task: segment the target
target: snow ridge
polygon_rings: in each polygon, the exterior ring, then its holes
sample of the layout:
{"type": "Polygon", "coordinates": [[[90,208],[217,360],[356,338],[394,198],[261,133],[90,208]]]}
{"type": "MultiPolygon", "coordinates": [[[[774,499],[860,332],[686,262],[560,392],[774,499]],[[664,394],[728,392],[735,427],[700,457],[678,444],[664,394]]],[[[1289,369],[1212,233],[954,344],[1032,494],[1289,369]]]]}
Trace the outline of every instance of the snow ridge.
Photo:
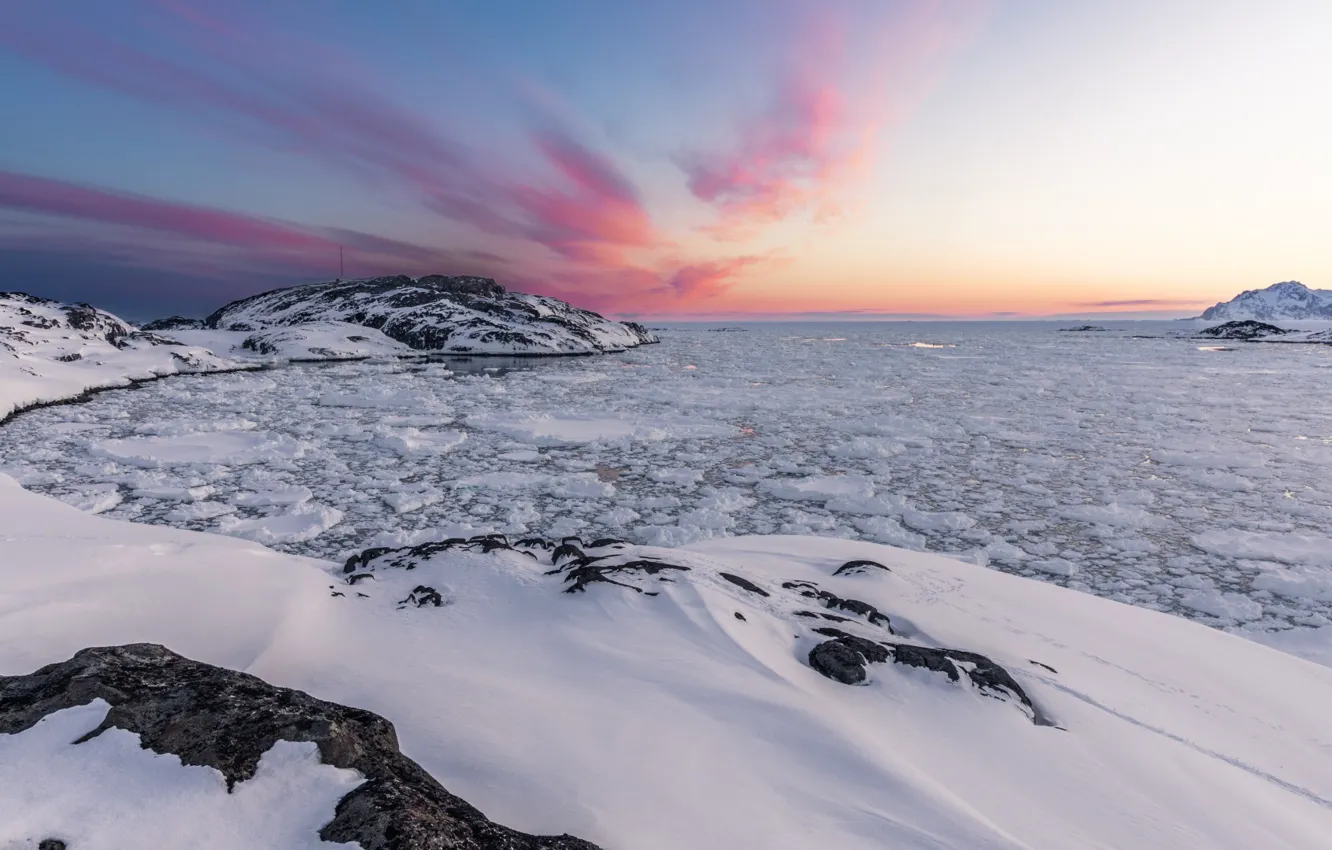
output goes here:
{"type": "Polygon", "coordinates": [[[0,292],[0,421],[24,407],[79,396],[93,390],[128,384],[170,374],[227,371],[244,367],[207,349],[139,330],[117,317],[86,304],[71,305],[23,293],[0,292]]]}
{"type": "Polygon", "coordinates": [[[472,354],[547,355],[615,352],[659,340],[639,324],[616,322],[550,297],[511,293],[489,278],[431,275],[415,279],[404,276],[318,283],[267,292],[228,304],[210,315],[204,322],[210,329],[251,331],[280,326],[302,326],[314,323],[341,322],[371,328],[412,350],[472,354]]]}
{"type": "Polygon", "coordinates": [[[1263,289],[1246,291],[1227,302],[1221,302],[1205,310],[1199,318],[1206,320],[1228,321],[1239,320],[1255,320],[1268,322],[1283,320],[1332,320],[1332,290],[1313,290],[1296,281],[1286,281],[1271,285],[1263,289]]]}

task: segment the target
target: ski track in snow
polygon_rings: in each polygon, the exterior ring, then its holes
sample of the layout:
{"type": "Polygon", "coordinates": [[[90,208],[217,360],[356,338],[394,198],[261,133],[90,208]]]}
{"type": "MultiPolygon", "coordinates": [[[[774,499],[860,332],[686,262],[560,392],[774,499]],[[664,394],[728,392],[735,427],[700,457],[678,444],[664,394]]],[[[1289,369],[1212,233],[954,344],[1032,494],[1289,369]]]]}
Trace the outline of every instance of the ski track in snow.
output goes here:
{"type": "MultiPolygon", "coordinates": [[[[1054,325],[920,324],[820,325],[753,325],[747,333],[708,333],[701,326],[664,331],[663,344],[608,357],[525,361],[357,362],[171,379],[75,405],[31,411],[0,429],[0,467],[28,487],[106,516],[251,537],[280,550],[336,559],[373,545],[400,545],[484,532],[604,535],[667,547],[740,534],[811,534],[873,541],[931,551],[1233,630],[1300,651],[1305,644],[1272,633],[1332,624],[1332,421],[1321,402],[1332,389],[1332,347],[1251,345],[1216,352],[1184,338],[1133,339],[1129,333],[1057,334],[1054,325]]],[[[1316,641],[1304,654],[1326,654],[1316,641]]]]}

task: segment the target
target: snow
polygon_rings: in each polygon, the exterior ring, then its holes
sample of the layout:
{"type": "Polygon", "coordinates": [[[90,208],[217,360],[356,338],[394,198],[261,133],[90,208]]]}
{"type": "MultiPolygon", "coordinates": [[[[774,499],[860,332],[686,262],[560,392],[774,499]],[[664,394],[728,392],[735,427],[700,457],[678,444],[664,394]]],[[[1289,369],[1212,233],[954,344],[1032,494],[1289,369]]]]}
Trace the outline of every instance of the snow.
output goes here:
{"type": "Polygon", "coordinates": [[[34,404],[72,398],[90,390],[126,386],[135,381],[175,374],[240,369],[240,364],[198,347],[164,344],[162,338],[135,334],[132,327],[111,314],[14,293],[0,293],[0,422],[16,411],[34,404]]]}
{"type": "Polygon", "coordinates": [[[1296,564],[1332,566],[1332,539],[1322,535],[1255,531],[1248,531],[1240,529],[1215,529],[1196,535],[1193,541],[1196,546],[1205,551],[1237,558],[1272,560],[1296,564]]]}
{"type": "MultiPolygon", "coordinates": [[[[86,646],[144,641],[389,717],[408,755],[491,818],[528,832],[573,833],[609,847],[840,848],[1312,848],[1324,843],[1332,822],[1332,729],[1324,718],[1332,686],[1332,662],[1327,562],[1318,554],[1332,499],[1321,487],[1329,454],[1320,416],[1289,401],[1320,397],[1322,353],[1266,346],[1190,372],[1186,343],[1102,334],[1064,339],[938,329],[955,349],[919,349],[874,329],[834,334],[694,334],[614,360],[566,362],[488,376],[365,362],[173,380],[19,417],[0,430],[4,462],[27,482],[102,515],[32,492],[0,473],[0,675],[26,673],[86,646]],[[570,596],[548,566],[517,552],[447,552],[407,570],[382,570],[344,594],[342,565],[171,524],[245,535],[299,553],[338,555],[350,548],[532,526],[552,536],[624,526],[633,539],[686,547],[629,551],[691,566],[647,595],[604,584],[570,596]],[[879,607],[907,641],[983,653],[1008,669],[1054,726],[1036,726],[1021,708],[931,673],[883,663],[857,688],[826,680],[805,663],[814,638],[782,582],[805,581],[879,607]],[[400,456],[378,438],[430,429],[455,416],[461,449],[400,456]],[[1236,456],[1265,473],[1261,489],[1216,490],[1171,470],[1226,472],[1236,456]],[[408,419],[387,421],[384,405],[321,407],[327,393],[400,397],[408,419]],[[832,453],[867,435],[904,445],[890,455],[832,453]],[[417,609],[398,604],[420,583],[438,588],[447,605],[417,609]],[[864,557],[891,570],[834,577],[836,565],[864,557]],[[862,536],[958,554],[977,563],[841,537],[862,536]],[[1200,466],[1152,462],[1153,450],[1195,453],[1200,466]],[[719,578],[726,570],[770,589],[762,598],[719,578]],[[823,537],[754,535],[803,528],[823,537]]],[[[0,743],[0,843],[35,842],[57,828],[78,847],[135,845],[143,835],[190,846],[306,846],[357,776],[316,764],[311,748],[279,743],[257,777],[226,796],[215,773],[138,749],[133,735],[113,731],[71,746],[106,710],[93,703],[0,743]],[[206,823],[216,844],[171,840],[173,827],[194,838],[206,823]]],[[[26,385],[14,370],[0,373],[4,399],[54,400],[81,390],[65,379],[26,385]]],[[[115,384],[128,361],[83,376],[115,384]]]]}
{"type": "Polygon", "coordinates": [[[860,476],[810,476],[796,479],[770,479],[760,482],[759,489],[779,499],[802,501],[817,501],[822,502],[837,498],[868,498],[874,496],[874,488],[872,482],[860,476]]]}
{"type": "Polygon", "coordinates": [[[936,552],[1248,634],[1309,629],[1311,618],[1332,617],[1332,599],[1320,589],[1332,574],[1332,491],[1324,485],[1332,459],[1332,433],[1311,400],[1330,392],[1327,346],[1245,346],[1222,359],[1205,358],[1186,337],[1165,335],[1162,324],[1129,325],[1095,334],[1060,334],[1050,325],[980,324],[932,325],[931,340],[955,348],[917,348],[918,327],[874,323],[818,333],[817,326],[756,326],[742,335],[666,330],[666,343],[603,358],[351,362],[279,366],[259,372],[177,377],[81,404],[30,412],[0,428],[0,467],[32,488],[116,518],[255,536],[284,551],[341,559],[373,540],[442,539],[453,531],[551,534],[551,528],[669,546],[733,535],[785,533],[868,540],[936,552]],[[292,508],[247,501],[241,494],[279,491],[343,513],[334,525],[303,516],[274,522],[292,508]],[[1263,607],[1260,619],[1234,619],[1183,599],[1198,589],[1244,595],[1263,607]],[[172,502],[150,495],[202,493],[215,490],[197,502],[172,502]],[[1299,591],[1272,567],[1299,568],[1299,591]]]}
{"type": "Polygon", "coordinates": [[[248,350],[289,358],[352,359],[401,354],[408,351],[534,355],[579,354],[620,351],[657,340],[640,326],[613,321],[554,298],[507,292],[490,279],[429,276],[420,278],[394,277],[319,283],[271,291],[223,306],[205,321],[210,327],[247,335],[240,345],[248,350]]]}
{"type": "Polygon", "coordinates": [[[645,419],[532,413],[515,415],[481,415],[469,417],[467,423],[472,428],[495,431],[514,439],[540,446],[557,446],[620,441],[656,441],[693,436],[721,436],[733,433],[734,429],[720,423],[669,416],[661,416],[645,419]]]}
{"type": "Polygon", "coordinates": [[[222,773],[209,767],[183,765],[178,757],[141,749],[139,736],[114,727],[81,744],[71,743],[99,726],[111,706],[98,698],[85,706],[57,711],[24,732],[13,735],[0,734],[0,847],[34,849],[43,838],[58,838],[70,846],[88,850],[112,850],[140,846],[190,847],[211,850],[251,850],[256,847],[311,848],[351,848],[358,845],[321,842],[317,831],[332,818],[337,801],[364,781],[358,772],[321,765],[315,744],[280,741],[261,757],[255,775],[228,792],[222,773]]]}
{"type": "MultiPolygon", "coordinates": [[[[519,553],[451,553],[356,584],[366,597],[330,595],[341,580],[341,566],[277,553],[243,541],[93,517],[0,479],[0,538],[6,540],[5,601],[0,613],[0,674],[25,673],[83,647],[152,639],[191,656],[392,718],[406,753],[488,816],[529,832],[570,832],[608,847],[840,848],[1217,848],[1318,847],[1332,825],[1332,735],[1323,708],[1332,697],[1332,670],[1188,621],[923,553],[823,538],[734,537],[656,553],[693,566],[650,598],[607,584],[570,596],[544,566],[519,553]],[[876,664],[866,685],[852,688],[824,679],[803,663],[809,647],[778,584],[801,579],[878,606],[910,638],[981,652],[1007,667],[1058,728],[1034,725],[1017,705],[985,697],[938,674],[876,664]],[[422,582],[443,591],[444,608],[400,609],[396,602],[422,582]],[[833,577],[833,567],[852,558],[876,559],[892,571],[833,577]],[[723,569],[773,589],[764,599],[719,579],[723,569]]],[[[356,777],[314,764],[309,750],[279,744],[250,788],[220,794],[217,774],[138,750],[132,735],[112,731],[86,744],[68,744],[102,717],[97,706],[71,710],[1,744],[22,757],[0,759],[4,802],[17,816],[0,820],[19,840],[46,828],[120,847],[118,825],[207,823],[221,835],[257,846],[303,846],[356,777]]]]}
{"type": "Polygon", "coordinates": [[[1299,320],[1332,320],[1332,290],[1312,290],[1297,281],[1287,281],[1275,284],[1260,290],[1248,290],[1227,302],[1219,303],[1204,311],[1200,318],[1211,321],[1257,320],[1262,321],[1299,320]]]}
{"type": "Polygon", "coordinates": [[[243,431],[211,431],[179,436],[130,438],[92,442],[87,449],[92,455],[107,458],[127,465],[146,468],[220,464],[234,465],[263,463],[269,461],[302,457],[305,450],[301,442],[286,435],[247,430],[243,431]]]}
{"type": "Polygon", "coordinates": [[[342,510],[326,506],[306,503],[299,505],[289,513],[280,513],[257,518],[243,519],[224,514],[218,522],[217,528],[220,533],[242,537],[264,543],[301,543],[311,540],[339,523],[344,515],[342,510]]]}

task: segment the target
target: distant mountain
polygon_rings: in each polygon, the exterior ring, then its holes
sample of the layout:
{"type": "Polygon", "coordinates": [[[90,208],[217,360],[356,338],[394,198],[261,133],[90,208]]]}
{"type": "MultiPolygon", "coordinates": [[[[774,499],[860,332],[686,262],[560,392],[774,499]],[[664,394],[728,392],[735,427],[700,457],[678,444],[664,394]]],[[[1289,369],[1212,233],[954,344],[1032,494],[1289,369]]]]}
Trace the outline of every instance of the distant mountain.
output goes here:
{"type": "Polygon", "coordinates": [[[398,276],[312,284],[267,292],[228,304],[207,317],[204,324],[210,329],[248,331],[334,322],[365,326],[414,350],[456,353],[539,355],[584,354],[618,351],[659,340],[638,323],[613,321],[555,298],[509,292],[489,278],[433,275],[417,278],[398,276]]]}
{"type": "Polygon", "coordinates": [[[1227,302],[1219,303],[1204,311],[1199,319],[1219,321],[1254,320],[1267,322],[1285,320],[1332,320],[1332,290],[1312,290],[1297,281],[1288,281],[1274,284],[1264,289],[1246,291],[1227,302]]]}

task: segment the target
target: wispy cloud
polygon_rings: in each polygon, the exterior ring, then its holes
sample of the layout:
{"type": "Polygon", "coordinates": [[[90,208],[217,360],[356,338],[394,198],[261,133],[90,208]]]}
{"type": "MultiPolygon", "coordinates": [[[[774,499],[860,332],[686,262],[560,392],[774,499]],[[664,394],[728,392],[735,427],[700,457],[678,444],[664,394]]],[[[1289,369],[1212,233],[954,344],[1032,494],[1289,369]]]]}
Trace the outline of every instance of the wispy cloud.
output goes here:
{"type": "Polygon", "coordinates": [[[1079,307],[1099,307],[1104,308],[1127,307],[1155,307],[1159,308],[1178,307],[1190,307],[1209,304],[1212,302],[1199,299],[1167,299],[1145,298],[1141,299],[1109,300],[1105,301],[1083,302],[1073,305],[1079,307]]]}
{"type": "Polygon", "coordinates": [[[985,0],[964,0],[960,2],[884,3],[892,12],[867,42],[877,57],[870,60],[868,73],[852,55],[847,21],[811,20],[812,35],[775,83],[767,107],[744,120],[734,145],[726,149],[690,152],[677,158],[694,196],[715,207],[719,216],[710,231],[723,237],[742,237],[761,227],[799,213],[823,220],[839,212],[841,192],[871,171],[884,129],[904,120],[936,79],[944,58],[976,30],[989,8],[985,0]]]}
{"type": "Polygon", "coordinates": [[[289,270],[322,276],[333,272],[340,247],[346,249],[354,268],[396,268],[426,271],[445,263],[499,263],[501,258],[484,253],[443,251],[350,229],[318,228],[22,174],[0,171],[0,209],[45,218],[48,223],[28,222],[21,243],[34,246],[39,240],[53,248],[62,243],[70,252],[110,253],[111,232],[71,228],[58,222],[72,222],[116,228],[116,237],[160,259],[171,257],[179,264],[211,265],[219,259],[216,248],[234,249],[227,257],[246,264],[273,263],[289,270]],[[152,236],[174,236],[169,247],[152,236]],[[124,229],[138,232],[126,236],[124,229]]]}
{"type": "MultiPolygon", "coordinates": [[[[523,115],[531,167],[513,168],[467,146],[434,118],[379,92],[340,55],[239,17],[240,4],[150,0],[125,5],[145,37],[126,42],[81,22],[57,3],[13,0],[0,29],[0,46],[69,78],[183,115],[213,134],[293,156],[392,198],[408,199],[414,209],[483,234],[505,256],[417,245],[351,229],[319,228],[11,173],[0,173],[0,207],[87,225],[116,225],[137,230],[135,245],[153,241],[144,234],[173,235],[189,240],[208,263],[236,262],[247,268],[267,260],[284,269],[327,269],[338,244],[357,252],[357,270],[490,270],[531,291],[556,294],[608,310],[685,309],[714,300],[779,260],[774,255],[662,232],[641,192],[609,150],[600,149],[553,117],[533,108],[523,115]]],[[[791,216],[828,217],[837,211],[842,191],[870,168],[883,128],[900,119],[927,86],[930,71],[977,16],[983,0],[894,2],[867,84],[847,83],[862,67],[851,61],[846,25],[828,27],[808,52],[777,76],[769,105],[744,119],[730,148],[691,153],[679,159],[690,192],[717,212],[710,234],[731,239],[791,216]]],[[[98,245],[115,238],[103,231],[98,245]]]]}

